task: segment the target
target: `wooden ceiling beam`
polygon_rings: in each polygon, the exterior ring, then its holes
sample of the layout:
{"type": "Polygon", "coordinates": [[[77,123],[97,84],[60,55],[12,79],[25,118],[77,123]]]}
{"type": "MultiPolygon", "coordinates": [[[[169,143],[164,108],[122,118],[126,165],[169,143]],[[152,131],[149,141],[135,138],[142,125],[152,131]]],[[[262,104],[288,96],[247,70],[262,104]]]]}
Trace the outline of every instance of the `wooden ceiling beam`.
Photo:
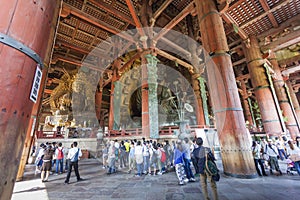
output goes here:
{"type": "Polygon", "coordinates": [[[234,67],[235,66],[239,65],[245,63],[246,63],[246,58],[242,58],[244,59],[241,59],[237,61],[232,63],[234,67]]]}
{"type": "Polygon", "coordinates": [[[158,10],[157,9],[153,15],[153,19],[156,20],[160,15],[168,6],[171,2],[172,3],[173,0],[166,0],[166,2],[165,0],[161,6],[160,6],[158,10]]]}
{"type": "MultiPolygon", "coordinates": [[[[137,30],[142,37],[146,36],[146,35],[143,28],[142,24],[136,12],[133,4],[131,0],[126,0],[126,3],[135,23],[137,30]]],[[[144,48],[147,48],[147,44],[146,41],[142,41],[143,43],[144,48]]]]}
{"type": "MultiPolygon", "coordinates": [[[[275,18],[273,14],[272,13],[268,13],[268,15],[267,15],[269,19],[273,26],[273,27],[277,27],[279,26],[278,23],[275,18]]],[[[267,0],[259,0],[259,1],[262,6],[264,10],[264,11],[268,12],[270,9],[270,8],[267,2],[265,1],[267,0]]]]}
{"type": "Polygon", "coordinates": [[[115,9],[110,5],[107,4],[102,1],[101,2],[96,0],[90,0],[88,1],[92,3],[93,4],[94,4],[100,8],[118,17],[122,20],[123,20],[128,23],[132,25],[135,25],[134,21],[131,20],[133,19],[128,16],[115,9]]]}
{"type": "Polygon", "coordinates": [[[261,50],[264,52],[270,49],[274,51],[278,51],[279,50],[287,47],[300,42],[300,29],[295,31],[294,31],[290,33],[283,37],[280,37],[275,41],[261,47],[261,50]]]}
{"type": "Polygon", "coordinates": [[[224,12],[222,15],[222,17],[226,23],[231,24],[232,24],[233,28],[238,35],[243,39],[241,40],[245,40],[249,37],[248,36],[241,27],[238,26],[238,24],[228,13],[224,12]]]}
{"type": "Polygon", "coordinates": [[[68,48],[72,49],[86,55],[90,54],[92,55],[106,59],[111,59],[111,57],[110,57],[106,54],[105,54],[96,48],[93,49],[89,51],[89,50],[84,49],[80,47],[63,41],[59,40],[57,40],[55,46],[55,47],[64,46],[68,48]]]}
{"type": "Polygon", "coordinates": [[[195,10],[194,2],[191,2],[187,7],[183,9],[180,13],[167,24],[154,38],[154,39],[152,40],[157,41],[162,37],[170,30],[186,17],[189,14],[193,11],[195,10]]]}
{"type": "Polygon", "coordinates": [[[65,9],[70,11],[70,15],[71,14],[77,17],[94,25],[111,33],[115,35],[117,35],[129,41],[134,42],[135,42],[132,36],[131,36],[126,33],[122,32],[114,27],[84,12],[74,7],[72,7],[65,3],[63,3],[63,10],[65,9]]]}
{"type": "Polygon", "coordinates": [[[162,37],[161,40],[163,42],[170,46],[179,51],[185,55],[190,59],[191,57],[191,53],[187,50],[186,50],[180,46],[164,37],[162,37]]]}
{"type": "Polygon", "coordinates": [[[190,71],[194,71],[194,67],[190,64],[170,54],[162,50],[156,48],[155,51],[158,54],[172,61],[176,62],[186,68],[190,71]]]}
{"type": "Polygon", "coordinates": [[[74,50],[79,52],[83,54],[88,54],[91,52],[87,50],[77,46],[73,45],[69,43],[58,40],[57,39],[55,46],[55,48],[60,48],[58,47],[63,46],[74,50]]]}
{"type": "Polygon", "coordinates": [[[288,75],[296,72],[299,72],[300,70],[300,65],[294,65],[296,66],[289,67],[287,68],[282,71],[281,72],[283,76],[290,76],[288,75]]]}
{"type": "Polygon", "coordinates": [[[98,65],[94,65],[87,63],[83,63],[79,61],[74,59],[61,56],[56,56],[55,55],[54,60],[58,60],[64,62],[65,62],[81,67],[83,66],[93,70],[102,72],[106,69],[102,69],[98,67],[96,66],[98,65]]]}

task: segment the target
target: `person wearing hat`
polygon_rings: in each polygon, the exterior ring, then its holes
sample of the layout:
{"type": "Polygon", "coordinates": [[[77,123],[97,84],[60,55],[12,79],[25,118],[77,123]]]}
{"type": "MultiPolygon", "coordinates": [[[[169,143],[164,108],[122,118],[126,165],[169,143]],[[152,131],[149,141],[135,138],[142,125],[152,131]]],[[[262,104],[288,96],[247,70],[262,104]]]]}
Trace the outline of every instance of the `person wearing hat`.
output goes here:
{"type": "Polygon", "coordinates": [[[270,139],[268,139],[268,145],[266,147],[266,154],[269,155],[270,170],[270,174],[274,174],[273,173],[274,168],[281,176],[282,174],[282,173],[279,167],[278,161],[278,157],[279,157],[278,151],[276,147],[272,142],[274,142],[270,139]]]}

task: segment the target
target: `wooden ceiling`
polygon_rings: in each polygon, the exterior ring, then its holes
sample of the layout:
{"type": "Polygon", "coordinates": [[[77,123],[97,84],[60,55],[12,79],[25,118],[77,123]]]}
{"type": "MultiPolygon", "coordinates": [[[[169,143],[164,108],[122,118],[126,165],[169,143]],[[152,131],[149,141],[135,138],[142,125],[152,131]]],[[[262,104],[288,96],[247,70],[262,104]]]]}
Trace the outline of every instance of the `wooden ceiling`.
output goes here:
{"type": "MultiPolygon", "coordinates": [[[[152,9],[152,19],[147,22],[155,27],[170,28],[187,35],[188,34],[186,17],[191,13],[193,26],[194,38],[201,43],[201,38],[193,1],[191,0],[73,0],[63,0],[62,7],[60,14],[54,49],[45,92],[44,98],[49,98],[52,92],[58,85],[60,80],[63,76],[65,71],[73,71],[81,67],[82,63],[90,52],[96,48],[96,52],[87,62],[91,67],[105,60],[109,60],[107,51],[112,51],[108,38],[123,31],[142,27],[141,13],[143,12],[143,3],[148,3],[152,9]],[[100,43],[108,45],[102,45],[101,48],[97,48],[100,43]]],[[[280,62],[281,66],[294,69],[290,77],[295,79],[294,83],[300,85],[300,81],[298,72],[300,57],[300,0],[235,0],[231,1],[221,0],[217,0],[223,21],[228,44],[232,52],[232,61],[235,68],[245,64],[245,59],[241,49],[241,43],[251,34],[256,35],[259,39],[262,51],[266,51],[271,48],[279,52],[280,62]]],[[[137,34],[133,33],[124,34],[120,43],[120,47],[126,41],[132,43],[122,48],[130,48],[130,45],[134,45],[138,39],[137,34]]],[[[174,38],[171,43],[176,45],[180,44],[180,38],[174,38]]],[[[106,81],[109,81],[109,76],[106,76],[106,81]]],[[[186,60],[184,63],[189,64],[186,60]]],[[[144,33],[137,33],[141,35],[144,33]]],[[[167,43],[171,41],[164,41],[167,43]]],[[[166,56],[169,59],[173,59],[166,56]]]]}

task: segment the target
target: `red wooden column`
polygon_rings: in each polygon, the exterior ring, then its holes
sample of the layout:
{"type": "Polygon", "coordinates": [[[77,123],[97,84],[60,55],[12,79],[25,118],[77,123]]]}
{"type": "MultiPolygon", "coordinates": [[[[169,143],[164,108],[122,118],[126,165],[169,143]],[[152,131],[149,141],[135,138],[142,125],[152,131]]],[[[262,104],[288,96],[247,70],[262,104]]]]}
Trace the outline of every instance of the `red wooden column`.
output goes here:
{"type": "Polygon", "coordinates": [[[29,1],[23,0],[15,1],[5,0],[1,2],[0,11],[0,34],[6,37],[0,36],[0,83],[1,87],[0,91],[1,95],[0,102],[0,169],[0,199],[10,199],[11,197],[19,165],[18,165],[22,152],[33,105],[33,103],[29,98],[37,64],[35,60],[37,54],[43,60],[47,49],[47,45],[50,33],[54,11],[58,1],[29,1]],[[24,45],[21,49],[15,45],[18,41],[24,45]],[[7,42],[7,44],[2,43],[7,42]]]}
{"type": "Polygon", "coordinates": [[[288,130],[292,138],[295,139],[298,134],[299,136],[299,125],[297,122],[296,113],[293,111],[292,104],[289,100],[287,92],[287,88],[285,87],[285,83],[282,76],[280,67],[279,66],[277,59],[276,61],[276,56],[274,52],[272,50],[268,59],[270,61],[272,65],[276,75],[276,79],[273,81],[279,104],[284,116],[287,117],[287,121],[285,123],[288,130]]]}
{"type": "MultiPolygon", "coordinates": [[[[21,181],[23,178],[25,167],[27,163],[32,145],[34,142],[35,135],[35,131],[38,126],[40,120],[39,116],[42,100],[42,98],[38,98],[36,103],[34,105],[31,114],[29,125],[27,129],[25,141],[21,158],[17,175],[16,181],[21,181]]],[[[45,56],[44,63],[45,66],[43,70],[42,79],[40,88],[38,96],[41,97],[44,92],[44,88],[46,83],[51,55],[52,55],[53,43],[54,43],[56,28],[57,26],[60,9],[60,4],[57,4],[55,9],[54,16],[52,20],[52,26],[50,32],[49,39],[47,42],[47,51],[45,56]]]]}
{"type": "Polygon", "coordinates": [[[147,62],[147,61],[144,54],[141,56],[142,66],[142,105],[142,128],[143,134],[145,138],[150,138],[150,134],[149,111],[149,107],[148,82],[147,62]]]}
{"type": "Polygon", "coordinates": [[[299,102],[296,95],[291,83],[288,79],[286,82],[288,89],[289,87],[289,92],[293,106],[296,113],[297,119],[299,123],[300,117],[300,107],[299,102]]]}
{"type": "Polygon", "coordinates": [[[195,111],[197,123],[199,125],[206,125],[204,115],[203,109],[203,105],[201,96],[200,85],[198,78],[199,76],[200,78],[200,74],[195,74],[193,77],[192,84],[195,95],[196,95],[197,103],[196,107],[194,113],[195,111]]]}
{"type": "MultiPolygon", "coordinates": [[[[24,173],[26,164],[29,156],[30,151],[34,137],[34,134],[35,128],[37,124],[37,120],[42,98],[39,98],[37,102],[34,105],[32,110],[30,119],[28,127],[26,133],[25,141],[21,157],[18,171],[16,181],[21,181],[23,178],[24,173]]],[[[47,75],[48,70],[48,66],[47,68],[44,68],[43,73],[41,85],[42,88],[44,87],[47,75]]],[[[41,89],[39,91],[39,97],[42,97],[43,90],[41,89]]]]}
{"type": "Polygon", "coordinates": [[[221,147],[222,161],[225,174],[231,176],[242,178],[252,178],[256,176],[256,172],[251,151],[251,143],[250,136],[246,129],[243,113],[239,97],[230,55],[227,53],[228,47],[222,20],[216,6],[215,1],[209,0],[195,0],[196,6],[203,45],[205,50],[210,53],[212,59],[207,59],[207,66],[208,82],[210,90],[211,99],[213,106],[216,119],[216,124],[221,147]]]}
{"type": "Polygon", "coordinates": [[[114,83],[117,79],[117,69],[115,68],[113,72],[113,75],[111,83],[111,87],[110,102],[109,115],[109,119],[108,130],[113,130],[114,126],[114,87],[115,89],[114,83]]]}
{"type": "Polygon", "coordinates": [[[255,96],[256,96],[261,115],[262,119],[263,127],[266,133],[272,135],[276,135],[281,134],[283,130],[281,124],[276,105],[276,100],[271,90],[266,71],[263,65],[265,62],[262,56],[260,51],[258,42],[255,36],[251,35],[250,38],[250,47],[246,47],[245,43],[243,43],[243,47],[245,55],[247,62],[248,69],[250,74],[252,86],[254,87],[255,96]]]}

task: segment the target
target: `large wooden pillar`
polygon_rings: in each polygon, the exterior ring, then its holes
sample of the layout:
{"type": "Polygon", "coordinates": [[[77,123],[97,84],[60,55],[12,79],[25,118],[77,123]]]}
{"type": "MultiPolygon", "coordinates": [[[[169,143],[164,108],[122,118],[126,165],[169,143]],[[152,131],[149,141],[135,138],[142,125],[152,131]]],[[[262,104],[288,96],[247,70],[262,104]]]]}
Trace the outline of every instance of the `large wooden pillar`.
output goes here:
{"type": "Polygon", "coordinates": [[[250,47],[246,47],[246,43],[243,43],[243,47],[251,79],[252,86],[254,87],[255,96],[256,96],[261,115],[264,130],[267,134],[271,135],[277,135],[281,134],[284,130],[279,117],[278,108],[276,105],[276,95],[272,92],[270,82],[266,69],[264,67],[265,62],[262,57],[257,39],[255,36],[251,35],[249,39],[250,39],[250,47]]]}
{"type": "MultiPolygon", "coordinates": [[[[197,100],[197,104],[195,108],[196,120],[198,121],[196,121],[198,125],[205,125],[205,113],[203,109],[203,106],[201,96],[201,75],[202,71],[198,71],[193,75],[192,80],[192,86],[197,100]]],[[[189,40],[188,43],[189,50],[191,54],[191,62],[195,70],[199,68],[199,59],[197,53],[197,49],[196,42],[194,42],[195,38],[194,33],[194,29],[191,14],[186,17],[188,33],[188,36],[192,38],[194,40],[189,40]]],[[[210,123],[208,122],[207,126],[210,123]]],[[[205,101],[204,104],[206,103],[205,101]]]]}
{"type": "Polygon", "coordinates": [[[290,100],[288,94],[288,89],[284,82],[278,62],[276,59],[276,55],[272,50],[268,59],[271,63],[275,72],[276,76],[275,75],[276,79],[272,82],[274,82],[274,86],[278,100],[279,104],[284,116],[288,119],[285,123],[286,126],[289,131],[290,136],[291,136],[294,140],[298,134],[299,136],[299,125],[298,123],[296,114],[293,108],[292,102],[290,100]]]}
{"type": "Polygon", "coordinates": [[[111,87],[110,100],[109,117],[108,130],[114,130],[114,99],[115,97],[114,95],[115,91],[114,93],[115,87],[115,81],[117,81],[117,69],[115,65],[114,68],[115,66],[113,73],[113,75],[111,83],[111,87]]]}
{"type": "Polygon", "coordinates": [[[300,117],[300,107],[299,102],[296,95],[291,83],[290,80],[287,80],[286,82],[287,86],[289,89],[289,95],[290,95],[293,106],[296,113],[297,119],[299,123],[300,117]]]}
{"type": "Polygon", "coordinates": [[[31,114],[29,125],[27,129],[25,141],[24,145],[17,175],[16,181],[21,181],[23,178],[24,173],[27,162],[29,157],[30,151],[33,145],[35,137],[35,131],[37,128],[40,120],[39,118],[40,110],[42,102],[42,95],[44,92],[45,85],[47,80],[48,72],[50,61],[52,55],[53,47],[55,36],[55,32],[56,32],[59,15],[60,10],[61,8],[60,4],[57,4],[55,9],[54,16],[51,23],[52,23],[50,32],[49,39],[47,42],[47,51],[45,56],[44,63],[45,66],[42,72],[42,79],[40,88],[38,96],[39,97],[33,107],[31,114]]]}
{"type": "Polygon", "coordinates": [[[143,54],[141,57],[142,69],[142,88],[141,86],[142,92],[142,128],[143,134],[145,137],[146,138],[150,138],[150,134],[149,115],[149,110],[148,91],[148,78],[147,65],[147,61],[143,54]]]}
{"type": "MultiPolygon", "coordinates": [[[[26,164],[28,159],[33,140],[34,140],[34,135],[35,127],[37,127],[37,120],[39,111],[41,104],[43,90],[41,89],[39,90],[39,94],[38,96],[40,97],[36,103],[34,105],[32,110],[28,128],[27,129],[24,146],[23,145],[23,149],[20,161],[16,181],[21,181],[23,178],[24,173],[26,164]]],[[[41,86],[43,88],[45,84],[46,78],[48,73],[48,67],[43,70],[43,72],[41,86]]]]}
{"type": "MultiPolygon", "coordinates": [[[[205,122],[205,115],[203,106],[202,95],[201,91],[200,80],[201,78],[199,74],[197,74],[193,76],[192,84],[195,95],[197,100],[197,104],[194,113],[195,111],[197,123],[199,125],[209,125],[209,121],[207,121],[208,123],[205,122]]],[[[205,96],[207,95],[205,94],[204,94],[205,96]]],[[[205,101],[204,105],[206,103],[205,101]]],[[[207,115],[209,114],[207,113],[206,113],[207,115]]],[[[207,117],[208,119],[208,116],[207,117]]]]}
{"type": "Polygon", "coordinates": [[[222,20],[216,6],[216,2],[212,0],[195,0],[201,34],[204,50],[210,54],[211,59],[207,59],[207,71],[209,88],[215,115],[218,134],[221,147],[222,161],[225,174],[231,176],[242,178],[252,178],[257,176],[251,151],[251,145],[250,136],[246,129],[244,118],[234,74],[230,55],[228,53],[228,46],[222,20]]]}
{"type": "Polygon", "coordinates": [[[147,61],[147,75],[148,95],[148,107],[149,127],[149,131],[150,138],[156,139],[159,138],[159,134],[158,113],[158,108],[157,87],[157,64],[158,60],[155,55],[150,54],[146,54],[145,57],[147,61]]]}
{"type": "Polygon", "coordinates": [[[248,99],[249,99],[248,91],[247,90],[246,85],[246,81],[248,81],[248,79],[242,79],[241,81],[240,79],[242,94],[242,102],[244,110],[245,118],[249,123],[249,127],[252,127],[253,129],[254,124],[251,111],[250,112],[250,107],[248,99]]]}
{"type": "Polygon", "coordinates": [[[29,1],[23,0],[15,1],[5,0],[1,2],[0,11],[0,41],[0,83],[1,87],[0,91],[1,95],[0,102],[0,161],[0,199],[10,199],[11,197],[19,165],[19,162],[30,119],[33,103],[29,98],[37,64],[38,60],[43,60],[47,49],[47,42],[49,38],[54,12],[58,1],[29,1]]]}

